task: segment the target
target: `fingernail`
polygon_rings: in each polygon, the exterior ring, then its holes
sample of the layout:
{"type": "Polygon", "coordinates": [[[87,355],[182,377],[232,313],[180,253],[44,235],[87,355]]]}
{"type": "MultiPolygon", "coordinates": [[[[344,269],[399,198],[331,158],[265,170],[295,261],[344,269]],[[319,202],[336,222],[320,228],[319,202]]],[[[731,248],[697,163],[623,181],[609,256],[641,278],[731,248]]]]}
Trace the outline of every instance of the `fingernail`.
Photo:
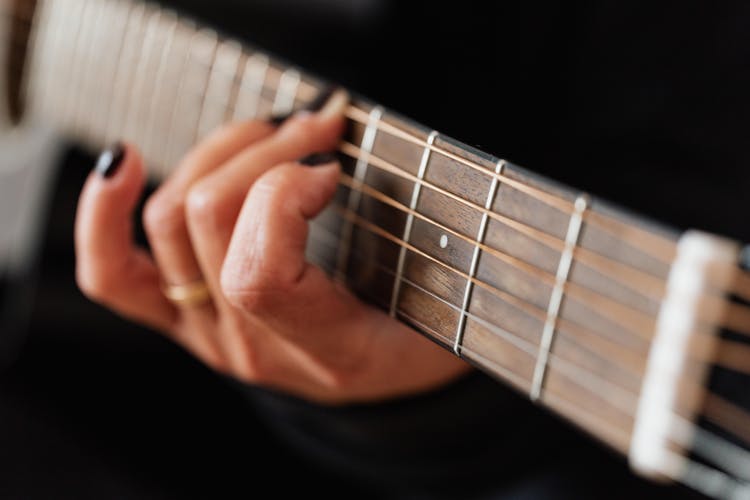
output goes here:
{"type": "Polygon", "coordinates": [[[95,171],[104,178],[110,178],[116,173],[125,156],[125,149],[121,142],[116,144],[105,150],[100,154],[95,167],[95,171]]]}
{"type": "Polygon", "coordinates": [[[314,112],[320,111],[326,104],[334,93],[338,90],[337,86],[330,85],[322,90],[314,99],[305,105],[302,109],[307,111],[314,112]]]}
{"type": "Polygon", "coordinates": [[[272,116],[268,121],[275,126],[279,126],[292,116],[298,112],[311,112],[315,113],[319,112],[323,117],[332,117],[342,113],[348,103],[349,99],[348,93],[344,90],[337,86],[329,86],[323,90],[310,102],[298,110],[287,113],[272,116]]]}
{"type": "Polygon", "coordinates": [[[336,155],[332,153],[314,153],[303,158],[298,161],[303,165],[310,166],[315,166],[327,164],[332,163],[337,161],[336,155]]]}
{"type": "Polygon", "coordinates": [[[315,110],[320,118],[328,119],[343,115],[349,102],[349,93],[340,87],[334,89],[328,96],[321,108],[315,110]]]}

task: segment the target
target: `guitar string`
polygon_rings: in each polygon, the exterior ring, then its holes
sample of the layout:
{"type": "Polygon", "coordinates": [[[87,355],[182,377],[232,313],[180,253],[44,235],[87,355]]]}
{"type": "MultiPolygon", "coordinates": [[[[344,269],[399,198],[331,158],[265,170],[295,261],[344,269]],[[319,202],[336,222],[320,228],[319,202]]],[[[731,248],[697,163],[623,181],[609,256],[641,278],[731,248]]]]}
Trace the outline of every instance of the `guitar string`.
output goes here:
{"type": "MultiPolygon", "coordinates": [[[[628,328],[630,323],[633,321],[633,317],[641,319],[641,327],[633,331],[637,333],[645,331],[651,331],[654,318],[649,315],[641,315],[639,312],[632,309],[608,298],[604,297],[600,294],[593,292],[598,297],[603,297],[606,302],[604,305],[610,309],[620,309],[621,313],[631,317],[627,324],[622,323],[624,327],[628,328]]],[[[570,283],[571,295],[588,294],[588,290],[573,283],[570,283]]],[[[402,169],[395,169],[396,173],[403,173],[402,169]]],[[[484,208],[474,205],[475,209],[481,210],[484,208]]],[[[467,201],[460,197],[455,197],[460,201],[467,201]]],[[[427,185],[435,190],[435,187],[428,183],[427,185]]],[[[592,299],[592,294],[589,294],[589,299],[592,299]]],[[[355,148],[357,146],[347,145],[351,147],[355,148]]],[[[490,248],[485,245],[485,250],[490,248]]],[[[529,271],[528,266],[524,271],[529,271]]],[[[487,215],[493,216],[492,212],[487,215]]],[[[607,276],[611,279],[613,277],[607,276]]]]}
{"type": "MultiPolygon", "coordinates": [[[[750,308],[729,301],[726,297],[704,294],[702,299],[704,307],[709,309],[719,307],[726,307],[727,315],[722,316],[718,326],[724,327],[746,336],[750,336],[750,308]]],[[[496,220],[501,217],[470,201],[464,199],[446,190],[408,173],[371,153],[369,159],[370,165],[413,182],[419,183],[450,198],[484,213],[496,220]]],[[[359,148],[353,144],[344,142],[339,149],[346,155],[356,159],[359,155],[359,148]]],[[[625,305],[616,305],[621,313],[638,317],[640,313],[625,305]]],[[[648,319],[641,317],[641,332],[653,331],[653,325],[648,319]]],[[[573,283],[573,288],[577,288],[577,293],[588,293],[573,283]]],[[[610,279],[617,283],[618,279],[604,274],[610,279]]],[[[615,303],[610,303],[608,307],[612,308],[615,303]]],[[[700,307],[699,312],[703,312],[703,307],[700,307]]],[[[580,247],[576,246],[576,254],[580,247]]]]}
{"type": "MultiPolygon", "coordinates": [[[[629,417],[634,418],[638,395],[595,371],[582,367],[551,352],[550,364],[565,373],[566,378],[576,383],[595,395],[601,397],[606,394],[603,400],[615,409],[624,413],[629,417]],[[618,398],[613,398],[613,391],[620,393],[618,398]],[[592,377],[599,380],[593,382],[592,377]]],[[[732,468],[735,475],[743,477],[744,466],[750,463],[750,453],[734,444],[707,431],[678,414],[673,412],[680,431],[669,437],[678,444],[687,447],[691,445],[690,436],[699,435],[696,452],[707,455],[715,462],[719,460],[725,462],[721,465],[732,468]]],[[[508,341],[532,357],[536,354],[536,348],[533,343],[519,335],[502,328],[475,315],[466,313],[474,320],[508,341]]],[[[459,312],[461,308],[406,278],[402,278],[404,282],[459,312]]],[[[727,417],[719,410],[706,415],[709,420],[737,436],[748,440],[748,435],[734,433],[732,428],[724,427],[723,423],[727,417]],[[719,421],[713,421],[714,416],[719,421]]],[[[325,240],[319,237],[319,233],[310,233],[311,238],[315,239],[331,248],[336,248],[330,240],[337,240],[336,235],[326,227],[313,223],[312,225],[322,230],[331,239],[325,240]]],[[[517,384],[520,377],[522,386],[531,382],[514,373],[508,373],[509,369],[490,360],[495,367],[502,368],[501,373],[517,384]]],[[[377,260],[374,265],[388,274],[395,277],[395,273],[377,260]]],[[[750,425],[750,414],[738,413],[744,425],[750,425]]],[[[319,258],[316,264],[322,267],[330,273],[324,258],[319,258]]],[[[435,336],[450,344],[449,339],[429,328],[435,336]]],[[[370,260],[357,250],[353,248],[352,253],[366,260],[370,260]]],[[[466,352],[475,355],[479,354],[468,346],[466,352]]],[[[384,302],[378,298],[377,301],[382,307],[384,302]]],[[[375,299],[371,294],[367,294],[371,300],[375,299]]],[[[743,411],[735,407],[734,412],[743,411]]],[[[713,396],[710,391],[705,391],[708,395],[713,396]]],[[[733,417],[739,418],[736,412],[733,417]]]]}
{"type": "MultiPolygon", "coordinates": [[[[495,173],[473,162],[433,144],[427,144],[427,142],[392,125],[382,121],[376,125],[379,129],[424,148],[429,148],[433,151],[460,163],[485,175],[496,178],[500,181],[570,215],[573,209],[573,203],[565,199],[502,174],[495,173]]],[[[641,248],[646,244],[652,247],[653,257],[661,260],[666,263],[670,263],[674,253],[674,242],[652,232],[628,225],[612,217],[590,211],[589,222],[609,231],[620,239],[627,240],[621,237],[622,233],[636,235],[637,246],[641,248]],[[611,223],[613,227],[606,225],[611,223]]],[[[366,123],[367,112],[351,104],[347,110],[347,115],[352,119],[361,123],[366,123]]],[[[320,89],[303,80],[299,85],[301,93],[308,92],[307,99],[312,98],[320,89]]],[[[236,73],[227,76],[231,79],[233,88],[241,83],[241,78],[236,73]]],[[[273,67],[278,73],[284,70],[273,67]]],[[[200,60],[192,62],[200,64],[200,60]]],[[[636,246],[634,242],[627,243],[636,246]]],[[[210,65],[210,61],[203,64],[210,65]]]]}
{"type": "MultiPolygon", "coordinates": [[[[720,427],[723,427],[737,435],[746,439],[750,439],[747,433],[741,433],[733,432],[735,427],[725,427],[723,423],[727,421],[727,415],[720,408],[719,411],[714,411],[706,414],[711,421],[716,421],[720,427]]],[[[497,333],[505,337],[508,341],[507,335],[515,336],[518,340],[514,342],[512,338],[509,340],[518,347],[518,341],[534,346],[529,341],[517,334],[513,334],[506,330],[503,331],[507,332],[504,336],[501,332],[504,330],[498,331],[499,327],[490,323],[489,324],[483,319],[475,316],[474,319],[488,326],[497,333]]],[[[746,415],[744,411],[740,408],[734,408],[734,422],[741,420],[744,424],[746,426],[750,425],[750,416],[746,415]]],[[[436,296],[430,292],[425,290],[417,284],[416,286],[447,305],[452,308],[459,309],[455,305],[438,296],[436,296]]],[[[719,444],[716,439],[706,435],[704,441],[713,443],[714,447],[719,446],[727,447],[731,444],[719,444]]],[[[382,263],[376,262],[376,265],[392,275],[393,271],[386,268],[382,263]]],[[[335,240],[336,236],[332,232],[324,227],[324,231],[328,232],[330,237],[335,240]]],[[[531,353],[527,347],[520,346],[520,348],[528,353],[533,354],[533,346],[531,353]]],[[[451,340],[443,337],[444,342],[448,342],[451,340]]],[[[605,379],[607,382],[616,384],[618,383],[605,379]]],[[[576,367],[581,370],[585,372],[585,368],[576,367]]],[[[703,391],[703,387],[701,385],[699,389],[703,391]]],[[[584,373],[584,377],[588,374],[584,373]]],[[[597,393],[595,389],[593,393],[597,393]]],[[[631,393],[632,398],[634,397],[631,393]]]]}
{"type": "MultiPolygon", "coordinates": [[[[417,254],[446,269],[486,290],[495,297],[540,321],[544,321],[546,315],[544,310],[525,299],[500,289],[493,285],[476,277],[472,277],[460,270],[434,256],[427,253],[358,215],[342,207],[335,205],[331,209],[339,212],[341,216],[349,218],[356,224],[374,234],[390,241],[400,247],[404,247],[417,254]]],[[[621,342],[625,339],[619,338],[620,342],[603,336],[601,332],[587,328],[572,320],[558,317],[559,325],[558,329],[579,337],[597,338],[604,342],[613,343],[620,347],[627,349],[627,345],[621,342]]],[[[701,343],[697,343],[695,348],[689,349],[687,353],[689,359],[701,362],[717,363],[717,359],[706,356],[701,343]]],[[[743,364],[737,362],[721,366],[731,369],[740,368],[739,372],[748,373],[747,366],[750,362],[743,364]]],[[[725,350],[724,343],[720,338],[710,337],[718,346],[719,353],[725,350]]],[[[635,332],[636,338],[647,341],[646,332],[635,332]]],[[[613,322],[621,327],[626,326],[621,323],[613,322]]],[[[724,358],[719,358],[721,362],[724,358]]]]}
{"type": "MultiPolygon", "coordinates": [[[[607,305],[611,308],[614,307],[616,308],[620,305],[615,302],[611,302],[607,305]]],[[[640,312],[632,310],[630,311],[626,311],[624,312],[631,313],[636,317],[640,314],[638,313],[640,312]]],[[[495,216],[496,219],[500,219],[507,223],[508,222],[507,218],[500,216],[495,216]]],[[[638,292],[642,291],[631,285],[630,284],[630,289],[634,291],[638,292]]],[[[478,205],[476,205],[472,204],[472,208],[476,209],[480,209],[484,207],[478,207],[478,205]]],[[[571,283],[571,287],[572,289],[576,289],[577,287],[576,285],[571,283]]],[[[427,184],[428,186],[434,189],[435,187],[428,183],[427,184]]],[[[583,290],[577,290],[577,291],[581,293],[585,293],[585,291],[583,290]]],[[[462,201],[463,201],[463,199],[459,197],[456,197],[462,201]]],[[[552,237],[551,235],[547,235],[546,233],[542,233],[548,236],[552,237]]],[[[490,248],[485,245],[485,249],[486,249],[490,248]]],[[[556,248],[557,250],[561,250],[560,248],[556,248]]],[[[543,232],[539,231],[537,232],[541,233],[543,232]]],[[[520,225],[526,226],[522,224],[520,224],[520,225]]],[[[516,226],[519,225],[517,223],[516,226]]]]}
{"type": "MultiPolygon", "coordinates": [[[[580,258],[578,260],[609,277],[616,273],[624,285],[635,292],[657,300],[662,299],[664,281],[660,278],[649,274],[637,268],[621,263],[587,249],[579,247],[580,258]],[[633,283],[627,280],[632,277],[633,283]]],[[[515,229],[557,251],[562,251],[565,243],[557,237],[507,217],[491,212],[489,215],[500,222],[515,229]]],[[[487,210],[472,203],[469,208],[483,213],[487,210]]],[[[457,201],[464,203],[467,201],[457,196],[457,201]]],[[[199,97],[206,97],[204,93],[196,92],[199,97]]],[[[228,106],[227,102],[220,102],[221,106],[228,106]]],[[[229,112],[237,111],[230,105],[229,112]]],[[[430,183],[426,185],[435,188],[430,183]]]]}
{"type": "MultiPolygon", "coordinates": [[[[477,317],[472,314],[472,319],[481,323],[488,328],[515,345],[533,356],[535,351],[531,342],[517,334],[514,334],[491,323],[486,322],[483,318],[477,317]],[[519,342],[530,345],[532,347],[518,346],[519,342]]],[[[736,426],[730,427],[723,426],[725,421],[726,423],[728,416],[721,409],[706,414],[711,421],[716,421],[720,427],[725,428],[731,432],[733,432],[736,426]]],[[[750,425],[750,418],[741,408],[734,408],[733,418],[735,423],[739,420],[745,423],[745,426],[750,425]]],[[[458,310],[457,306],[446,300],[419,286],[408,280],[411,285],[425,292],[429,295],[444,303],[453,309],[458,310]]],[[[382,269],[393,276],[393,271],[389,269],[381,263],[376,261],[375,265],[382,269]]],[[[326,232],[331,239],[336,240],[336,235],[323,226],[323,231],[326,232]]],[[[749,439],[747,434],[734,432],[734,434],[749,439]]],[[[577,367],[579,371],[585,372],[586,368],[577,367]]],[[[615,382],[603,378],[609,383],[619,385],[615,382]]],[[[437,334],[442,337],[444,342],[450,342],[450,340],[437,334]]],[[[354,252],[361,256],[361,253],[355,249],[354,252]]],[[[316,237],[316,233],[311,233],[312,238],[316,237]]],[[[589,375],[587,373],[583,373],[584,377],[589,375]]],[[[700,391],[705,390],[700,385],[700,391]]],[[[714,441],[707,437],[711,442],[715,442],[715,438],[714,441]]],[[[514,377],[509,377],[512,382],[514,377]]],[[[584,384],[590,389],[590,385],[584,384]]],[[[333,244],[328,243],[330,247],[333,244]]],[[[625,390],[626,388],[619,386],[625,390]]],[[[505,373],[506,377],[509,374],[505,373]]],[[[594,392],[596,395],[596,388],[594,392]]],[[[727,445],[720,445],[726,447],[727,445]]]]}
{"type": "MultiPolygon", "coordinates": [[[[392,133],[396,133],[404,139],[411,141],[423,147],[429,147],[434,151],[440,154],[448,155],[453,159],[462,163],[471,168],[478,168],[481,173],[488,175],[495,175],[500,180],[510,185],[519,182],[514,180],[487,170],[463,158],[457,156],[434,145],[430,145],[414,136],[385,122],[383,127],[391,127],[388,131],[392,133]]],[[[34,19],[34,9],[30,7],[21,13],[17,13],[17,9],[13,9],[8,16],[8,9],[3,9],[5,19],[11,19],[25,23],[31,24],[34,19]]],[[[565,206],[567,211],[572,209],[572,203],[568,201],[532,187],[519,183],[519,188],[529,188],[537,191],[536,195],[543,196],[550,196],[553,198],[557,198],[558,202],[551,202],[561,207],[565,206]]],[[[611,220],[616,224],[622,224],[621,222],[605,215],[592,213],[589,216],[592,222],[596,224],[599,219],[604,220],[611,220]]],[[[667,240],[669,244],[664,246],[665,255],[670,255],[673,251],[672,246],[673,242],[667,240]]],[[[319,90],[303,80],[300,84],[302,89],[310,88],[314,91],[319,90]]],[[[364,113],[364,111],[355,107],[350,107],[348,112],[353,113],[364,113]]],[[[644,232],[648,235],[664,239],[663,237],[650,232],[644,232]]],[[[233,83],[237,83],[237,75],[232,75],[233,83]]],[[[668,257],[667,262],[671,261],[672,257],[668,257]]],[[[639,244],[644,243],[639,240],[639,244]]]]}
{"type": "MultiPolygon", "coordinates": [[[[529,382],[513,371],[473,350],[468,346],[464,352],[468,355],[474,356],[474,360],[481,364],[484,363],[486,368],[490,369],[510,383],[515,384],[520,392],[528,392],[523,389],[529,382]]],[[[423,322],[403,310],[399,310],[398,313],[400,317],[405,319],[434,338],[442,341],[449,346],[450,340],[423,322]]],[[[604,419],[599,422],[599,427],[606,427],[609,433],[617,434],[621,442],[626,443],[629,439],[626,431],[614,426],[611,421],[604,419]]],[[[580,405],[571,405],[575,410],[575,418],[581,421],[586,421],[593,417],[598,419],[597,415],[587,410],[582,410],[580,405]]],[[[447,303],[440,297],[414,284],[415,289],[445,304],[455,308],[454,304],[447,303]]],[[[548,404],[555,399],[565,400],[565,397],[557,397],[552,390],[544,394],[543,402],[548,404]]],[[[330,275],[333,271],[333,267],[320,263],[318,265],[330,275]]],[[[481,324],[486,324],[492,328],[498,328],[485,322],[481,318],[475,317],[476,321],[481,324]]],[[[369,300],[373,300],[383,308],[387,306],[382,302],[370,297],[369,300]]],[[[516,339],[511,336],[508,342],[517,343],[516,339]]],[[[621,450],[626,453],[627,446],[621,445],[621,450]]]]}
{"type": "MultiPolygon", "coordinates": [[[[366,184],[359,185],[353,181],[352,177],[345,173],[341,173],[340,184],[347,188],[361,191],[368,196],[395,209],[402,214],[407,214],[422,220],[463,241],[473,246],[478,246],[481,250],[527,275],[535,278],[551,288],[555,285],[556,281],[555,275],[529,262],[505,252],[501,251],[449,227],[401,203],[380,191],[366,184]]],[[[595,295],[605,301],[611,301],[615,300],[597,291],[573,282],[566,283],[567,295],[585,300],[590,299],[592,307],[598,305],[591,295],[595,295]]],[[[647,314],[639,310],[628,310],[627,314],[647,314]]],[[[650,320],[656,318],[649,316],[650,320]]],[[[646,340],[651,340],[649,335],[646,340]]],[[[622,306],[618,302],[617,306],[622,306]]]]}
{"type": "MultiPolygon", "coordinates": [[[[537,355],[537,348],[535,344],[524,336],[506,329],[469,311],[464,311],[468,317],[511,343],[533,357],[537,355]]],[[[335,247],[336,234],[328,228],[318,223],[313,222],[313,227],[319,229],[319,233],[311,232],[310,237],[331,248],[335,247]]],[[[425,288],[406,276],[402,276],[403,282],[425,293],[461,314],[462,308],[445,298],[425,288]]],[[[360,251],[353,248],[354,255],[366,264],[375,266],[382,271],[395,278],[395,271],[375,257],[371,258],[365,255],[360,251]]],[[[578,346],[607,362],[609,366],[613,366],[611,361],[605,354],[598,351],[590,345],[585,345],[578,339],[572,339],[578,346]]],[[[636,383],[640,384],[642,377],[642,373],[633,372],[627,365],[619,365],[615,362],[614,366],[624,372],[628,372],[628,376],[634,378],[636,383]]],[[[439,334],[446,343],[452,343],[452,339],[450,339],[439,334]]],[[[326,260],[322,257],[318,262],[326,260]]],[[[620,388],[626,388],[620,384],[620,388]]],[[[616,382],[611,382],[617,386],[616,382]]],[[[567,361],[574,364],[572,361],[567,361]]]]}
{"type": "MultiPolygon", "coordinates": [[[[673,417],[681,430],[669,438],[682,446],[687,447],[691,446],[691,435],[699,436],[700,440],[696,442],[697,452],[715,461],[723,461],[722,465],[731,467],[736,475],[742,477],[742,472],[750,462],[750,454],[745,450],[724,439],[707,432],[678,414],[673,412],[673,417]]],[[[638,393],[634,393],[592,370],[579,366],[553,353],[555,361],[550,364],[565,372],[568,378],[599,397],[602,392],[590,378],[598,378],[600,383],[607,386],[605,401],[614,408],[623,412],[630,417],[634,417],[634,408],[638,398],[638,393]],[[612,401],[613,390],[619,392],[622,400],[623,395],[629,402],[612,401]]],[[[533,342],[487,321],[480,317],[470,314],[471,318],[533,357],[536,352],[533,342]]],[[[522,386],[529,381],[502,366],[487,359],[510,381],[522,386]]],[[[409,285],[460,312],[457,306],[406,278],[405,280],[409,285]]],[[[720,412],[705,413],[709,420],[724,428],[722,424],[727,417],[720,412]]],[[[750,425],[750,415],[745,414],[742,409],[734,408],[734,419],[741,419],[745,426],[750,425]]],[[[375,259],[374,265],[388,274],[395,277],[394,271],[375,259]]],[[[313,222],[332,240],[337,241],[336,235],[326,227],[313,222]]],[[[733,427],[725,429],[750,443],[750,436],[742,433],[735,433],[733,427]]],[[[311,233],[311,238],[319,241],[334,249],[334,244],[323,240],[315,233],[311,233]]],[[[449,339],[427,327],[430,331],[444,342],[451,343],[449,339]]],[[[366,261],[370,260],[354,248],[353,253],[366,261]]],[[[319,259],[318,264],[325,268],[325,258],[319,259]]],[[[714,394],[700,386],[699,390],[710,395],[714,394]]],[[[472,349],[468,348],[469,352],[476,354],[472,349]]],[[[385,302],[378,300],[381,306],[385,302]]]]}
{"type": "MultiPolygon", "coordinates": [[[[359,185],[352,182],[352,177],[342,172],[340,181],[341,185],[349,189],[355,189],[404,213],[412,215],[446,232],[455,236],[472,245],[478,245],[480,249],[502,261],[506,262],[527,274],[540,280],[550,286],[554,284],[554,276],[542,269],[522,260],[497,250],[483,243],[477,243],[474,239],[448,227],[400,203],[396,200],[388,196],[366,184],[359,185]]],[[[737,356],[737,359],[726,359],[727,364],[721,365],[746,373],[750,373],[750,351],[746,351],[744,356],[737,356]]],[[[601,295],[598,291],[586,289],[586,291],[582,296],[583,300],[590,299],[592,294],[601,295]]],[[[566,296],[570,295],[581,294],[583,286],[576,285],[570,290],[577,293],[570,293],[566,292],[566,296]]],[[[641,330],[634,334],[643,339],[650,341],[651,336],[641,330]]],[[[537,316],[542,320],[545,315],[545,311],[538,309],[537,316]]],[[[698,357],[693,352],[693,359],[704,360],[704,358],[698,357]]],[[[582,326],[577,325],[581,328],[578,332],[585,331],[582,326]]],[[[608,300],[612,298],[601,296],[608,300]]],[[[568,285],[574,285],[570,281],[568,285]]]]}
{"type": "MultiPolygon", "coordinates": [[[[435,220],[420,214],[416,211],[402,205],[390,197],[384,194],[378,197],[379,201],[389,204],[402,213],[412,214],[463,239],[473,246],[478,245],[483,249],[487,249],[493,256],[510,264],[529,275],[533,275],[549,286],[554,286],[555,278],[544,270],[532,264],[512,256],[485,244],[477,242],[474,238],[468,237],[446,227],[435,220]]],[[[369,160],[371,165],[375,167],[422,185],[422,186],[454,199],[459,198],[448,191],[388,164],[371,153],[369,160]]],[[[591,293],[584,291],[584,287],[568,282],[566,288],[570,284],[576,298],[587,294],[590,300],[593,293],[605,300],[611,300],[591,289],[591,293]]],[[[630,314],[637,318],[644,313],[624,305],[615,305],[611,301],[603,305],[611,309],[624,308],[624,314],[630,314]]],[[[633,333],[652,330],[655,317],[649,316],[649,320],[642,320],[638,327],[633,333]]],[[[358,148],[348,143],[344,143],[340,149],[343,153],[353,158],[357,157],[355,152],[358,148]]],[[[650,334],[639,335],[647,340],[651,338],[650,334]]],[[[466,204],[472,207],[480,206],[467,201],[466,204]]],[[[341,180],[346,183],[346,175],[341,180]]],[[[368,191],[372,192],[373,188],[369,187],[368,191]]],[[[623,314],[623,309],[618,312],[623,314]]]]}
{"type": "MultiPolygon", "coordinates": [[[[430,144],[425,140],[419,138],[385,121],[380,120],[375,126],[379,132],[384,132],[458,162],[484,175],[495,178],[499,181],[561,211],[567,215],[573,215],[573,203],[563,198],[549,193],[545,191],[502,174],[497,173],[434,144],[430,144]]],[[[670,263],[674,256],[674,242],[649,231],[625,224],[618,220],[608,216],[592,212],[593,216],[589,222],[595,225],[609,221],[614,227],[605,226],[603,228],[620,239],[627,240],[621,237],[621,233],[634,234],[634,240],[638,243],[628,242],[632,246],[642,248],[644,243],[652,247],[653,257],[658,259],[665,263],[670,263]]],[[[352,104],[346,110],[346,117],[361,124],[368,124],[368,112],[352,104]]],[[[299,83],[299,92],[302,98],[306,100],[313,99],[321,89],[303,80],[299,83]]],[[[226,75],[234,85],[238,85],[242,80],[235,75],[226,75]]],[[[284,71],[275,67],[280,74],[284,71]]]]}
{"type": "MultiPolygon", "coordinates": [[[[577,247],[579,261],[612,279],[611,273],[617,273],[619,280],[631,290],[655,300],[660,300],[663,293],[663,280],[638,269],[611,259],[605,256],[596,253],[582,247],[577,247]]],[[[560,251],[564,243],[556,237],[538,230],[532,227],[505,217],[490,212],[489,215],[505,224],[520,230],[525,234],[555,250],[560,251]]],[[[475,205],[472,209],[485,211],[483,208],[475,205]]],[[[460,201],[464,201],[461,197],[460,201]]]]}
{"type": "MultiPolygon", "coordinates": [[[[619,305],[615,300],[615,302],[609,301],[609,306],[610,308],[615,307],[615,308],[620,307],[620,303],[619,305]]],[[[631,310],[630,310],[625,309],[625,313],[630,315],[631,316],[636,316],[639,314],[638,313],[631,310]]],[[[571,287],[574,291],[575,292],[576,285],[571,283],[571,287]]],[[[650,325],[646,325],[648,326],[642,330],[649,330],[651,329],[650,325]]],[[[576,290],[579,292],[585,291],[583,290],[576,290]]],[[[650,322],[650,319],[645,320],[650,322]]],[[[483,207],[476,207],[480,209],[483,207]]],[[[462,199],[459,197],[460,200],[464,200],[462,199]]],[[[610,277],[611,279],[611,276],[607,276],[610,277]]]]}
{"type": "MultiPolygon", "coordinates": [[[[609,266],[609,271],[604,272],[612,272],[612,264],[621,271],[623,276],[634,276],[640,273],[640,280],[649,278],[648,274],[635,268],[631,268],[636,274],[628,273],[627,265],[610,259],[601,255],[578,246],[579,261],[583,262],[595,269],[600,270],[602,265],[609,266]]],[[[418,139],[414,136],[385,122],[377,124],[384,128],[387,133],[394,134],[403,139],[432,149],[478,170],[487,175],[494,175],[494,172],[489,171],[465,159],[443,150],[418,139]]],[[[651,297],[660,298],[661,286],[661,281],[657,279],[651,283],[650,287],[639,286],[638,291],[642,293],[643,291],[650,292],[651,297]]],[[[746,320],[750,319],[750,315],[745,315],[742,310],[737,311],[735,307],[729,306],[732,310],[730,316],[737,319],[735,323],[745,324],[746,320]]],[[[509,185],[514,184],[517,189],[524,189],[524,187],[534,190],[535,188],[524,185],[512,179],[504,178],[504,182],[509,185]]],[[[739,296],[750,297],[750,286],[740,287],[739,296]]],[[[315,87],[302,80],[300,87],[309,91],[318,91],[315,87]]],[[[591,211],[587,214],[590,218],[587,222],[596,224],[597,214],[591,211]]],[[[232,76],[233,94],[239,90],[235,86],[237,82],[237,71],[232,76]]],[[[351,105],[347,112],[348,114],[364,112],[351,105]]],[[[563,243],[559,240],[553,243],[553,247],[558,247],[563,243]]],[[[556,238],[547,234],[546,244],[550,244],[550,238],[556,238]]],[[[739,276],[735,282],[741,283],[744,276],[739,276]]],[[[549,195],[543,191],[537,189],[539,195],[549,195]]],[[[750,281],[749,275],[744,281],[750,281]]],[[[626,242],[626,238],[620,238],[626,242]]]]}

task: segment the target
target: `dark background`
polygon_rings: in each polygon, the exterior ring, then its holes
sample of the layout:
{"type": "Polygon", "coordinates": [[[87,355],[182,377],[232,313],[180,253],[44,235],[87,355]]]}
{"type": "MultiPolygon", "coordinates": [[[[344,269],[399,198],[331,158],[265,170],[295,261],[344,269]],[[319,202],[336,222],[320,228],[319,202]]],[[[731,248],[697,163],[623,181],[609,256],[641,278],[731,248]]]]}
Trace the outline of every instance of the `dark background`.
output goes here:
{"type": "MultiPolygon", "coordinates": [[[[347,2],[334,0],[174,1],[169,3],[335,82],[340,82],[370,98],[456,138],[531,169],[679,227],[699,227],[747,240],[750,227],[745,221],[750,107],[750,4],[743,2],[564,1],[462,2],[363,0],[347,2]]],[[[51,205],[38,272],[10,283],[0,300],[12,300],[14,313],[25,303],[32,309],[27,339],[17,359],[0,374],[0,498],[101,497],[150,498],[248,496],[259,488],[272,488],[278,494],[328,493],[332,496],[363,496],[362,485],[320,469],[287,449],[257,416],[242,393],[162,338],[125,323],[81,297],[73,282],[72,222],[76,198],[93,158],[73,147],[60,162],[65,166],[51,205]]],[[[612,480],[612,496],[628,497],[624,462],[567,429],[572,464],[578,455],[595,457],[596,467],[587,471],[594,482],[598,475],[612,480]]],[[[542,455],[553,452],[542,440],[529,444],[542,455]]],[[[667,492],[648,488],[640,496],[654,496],[667,492]]]]}

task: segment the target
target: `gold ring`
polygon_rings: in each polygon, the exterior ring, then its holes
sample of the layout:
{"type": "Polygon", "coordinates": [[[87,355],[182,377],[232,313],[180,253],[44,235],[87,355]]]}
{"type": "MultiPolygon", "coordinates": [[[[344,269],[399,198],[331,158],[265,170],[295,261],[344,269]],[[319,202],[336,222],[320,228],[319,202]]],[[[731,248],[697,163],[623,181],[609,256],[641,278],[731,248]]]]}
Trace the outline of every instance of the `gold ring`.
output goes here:
{"type": "Polygon", "coordinates": [[[193,307],[205,304],[205,303],[211,300],[210,291],[205,281],[200,280],[184,285],[168,285],[164,284],[162,288],[163,292],[167,299],[176,305],[186,307],[193,307]]]}

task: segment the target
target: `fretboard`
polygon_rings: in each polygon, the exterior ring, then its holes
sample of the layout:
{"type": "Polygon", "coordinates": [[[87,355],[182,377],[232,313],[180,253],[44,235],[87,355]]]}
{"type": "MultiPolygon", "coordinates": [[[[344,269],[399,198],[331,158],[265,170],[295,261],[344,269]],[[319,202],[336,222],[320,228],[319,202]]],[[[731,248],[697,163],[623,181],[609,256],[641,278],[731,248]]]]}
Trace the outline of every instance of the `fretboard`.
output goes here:
{"type": "MultiPolygon", "coordinates": [[[[312,223],[307,257],[364,298],[466,360],[564,416],[623,453],[632,448],[647,379],[655,376],[650,364],[664,306],[674,295],[670,272],[680,257],[680,234],[610,206],[596,198],[531,173],[507,161],[472,148],[359,97],[346,110],[351,127],[338,148],[345,171],[333,204],[312,223]]],[[[314,98],[325,84],[297,68],[286,66],[256,50],[153,5],[125,0],[39,1],[33,19],[24,90],[27,121],[50,124],[94,149],[121,138],[140,145],[155,181],[164,178],[193,144],[219,125],[230,120],[259,119],[291,111],[314,98]]],[[[749,328],[743,315],[727,315],[720,294],[731,288],[737,295],[749,295],[735,269],[736,249],[732,244],[717,240],[730,256],[709,263],[727,276],[711,285],[715,301],[708,304],[701,291],[694,305],[708,332],[723,326],[749,328]]],[[[690,354],[698,366],[687,379],[688,386],[701,388],[717,346],[713,341],[690,354]]],[[[678,413],[691,420],[698,411],[699,398],[688,398],[678,413]]],[[[717,359],[737,370],[737,359],[717,359]]],[[[691,443],[677,442],[674,449],[686,448],[691,443]]]]}

